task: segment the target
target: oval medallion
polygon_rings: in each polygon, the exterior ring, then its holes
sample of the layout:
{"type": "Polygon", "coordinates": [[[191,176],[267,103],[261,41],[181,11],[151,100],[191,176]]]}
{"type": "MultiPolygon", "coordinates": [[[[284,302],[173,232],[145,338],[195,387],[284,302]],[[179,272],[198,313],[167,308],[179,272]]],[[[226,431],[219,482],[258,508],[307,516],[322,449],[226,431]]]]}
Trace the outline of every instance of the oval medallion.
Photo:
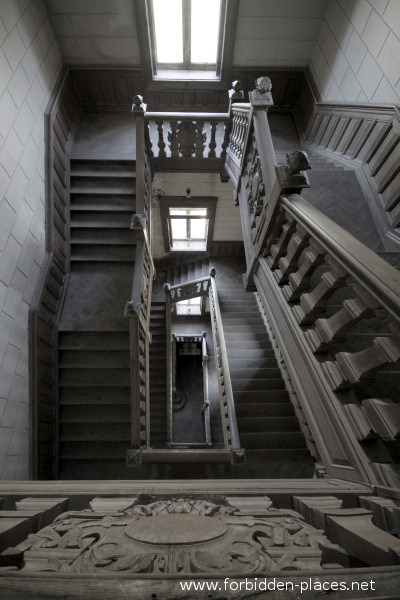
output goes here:
{"type": "Polygon", "coordinates": [[[210,540],[220,537],[226,533],[228,526],[217,518],[188,514],[166,514],[142,518],[134,522],[128,526],[125,532],[128,537],[137,541],[153,544],[161,544],[172,545],[204,542],[210,540]]]}

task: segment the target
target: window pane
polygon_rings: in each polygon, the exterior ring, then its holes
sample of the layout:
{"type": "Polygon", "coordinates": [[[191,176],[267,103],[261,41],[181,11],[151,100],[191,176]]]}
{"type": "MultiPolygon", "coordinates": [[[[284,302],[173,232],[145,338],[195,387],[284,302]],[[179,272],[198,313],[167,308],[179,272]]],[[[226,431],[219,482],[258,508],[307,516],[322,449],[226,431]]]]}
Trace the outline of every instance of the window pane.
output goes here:
{"type": "Polygon", "coordinates": [[[191,62],[197,64],[216,64],[217,56],[219,27],[220,5],[220,0],[192,0],[191,5],[191,62]]]}
{"type": "Polygon", "coordinates": [[[179,239],[177,240],[187,239],[187,220],[185,219],[173,219],[173,218],[170,220],[171,224],[171,231],[172,239],[179,239]]]}
{"type": "Polygon", "coordinates": [[[205,208],[200,208],[196,209],[190,209],[189,214],[195,216],[206,216],[207,214],[207,209],[205,208]]]}
{"type": "Polygon", "coordinates": [[[187,215],[187,209],[171,208],[170,209],[170,215],[185,216],[187,215]]]}
{"type": "Polygon", "coordinates": [[[206,226],[207,220],[205,219],[191,219],[190,222],[190,226],[191,238],[194,239],[199,239],[203,240],[206,239],[206,226]]]}
{"type": "Polygon", "coordinates": [[[160,63],[183,63],[183,45],[182,22],[182,0],[153,0],[153,7],[155,34],[157,61],[160,63]]]}

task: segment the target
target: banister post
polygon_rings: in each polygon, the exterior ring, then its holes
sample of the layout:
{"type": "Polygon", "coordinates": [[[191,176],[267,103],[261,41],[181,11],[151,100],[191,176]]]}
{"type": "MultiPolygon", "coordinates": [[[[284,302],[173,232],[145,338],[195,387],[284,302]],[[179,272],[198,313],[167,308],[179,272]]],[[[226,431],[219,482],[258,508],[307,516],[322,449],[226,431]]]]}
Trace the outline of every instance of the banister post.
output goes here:
{"type": "Polygon", "coordinates": [[[135,118],[136,132],[136,213],[144,214],[145,212],[145,161],[144,157],[145,153],[145,131],[144,114],[147,106],[143,103],[143,97],[139,95],[135,95],[133,99],[132,110],[135,118]]]}
{"type": "Polygon", "coordinates": [[[253,110],[254,128],[255,137],[264,175],[264,182],[269,196],[270,196],[276,179],[275,169],[276,161],[275,151],[269,126],[267,115],[269,107],[274,105],[271,92],[272,86],[271,80],[267,77],[261,77],[256,80],[256,89],[248,93],[253,110]]]}

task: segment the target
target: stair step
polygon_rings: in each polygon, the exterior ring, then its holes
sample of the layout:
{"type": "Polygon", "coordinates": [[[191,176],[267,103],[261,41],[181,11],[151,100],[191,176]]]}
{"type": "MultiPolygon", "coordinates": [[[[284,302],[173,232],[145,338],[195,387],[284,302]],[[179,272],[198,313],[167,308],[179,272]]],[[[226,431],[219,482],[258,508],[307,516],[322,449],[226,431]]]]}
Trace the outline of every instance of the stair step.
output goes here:
{"type": "Polygon", "coordinates": [[[238,402],[236,404],[236,414],[238,418],[255,417],[290,417],[294,416],[294,409],[292,404],[288,402],[271,402],[267,403],[263,402],[253,403],[249,401],[248,403],[238,402]]]}
{"type": "Polygon", "coordinates": [[[104,194],[123,195],[127,194],[132,195],[135,190],[135,185],[136,181],[134,177],[116,177],[118,178],[103,176],[99,174],[98,176],[78,177],[71,176],[71,194],[104,194]]]}
{"type": "Polygon", "coordinates": [[[130,373],[128,369],[113,369],[107,368],[91,369],[87,368],[85,369],[72,368],[68,369],[62,369],[60,375],[60,386],[96,386],[96,387],[104,385],[113,387],[118,386],[125,387],[130,385],[130,373]]]}
{"type": "Polygon", "coordinates": [[[118,350],[129,349],[129,333],[125,332],[60,332],[59,337],[59,349],[99,349],[118,350]]]}
{"type": "Polygon", "coordinates": [[[136,254],[136,246],[121,245],[100,245],[74,244],[71,249],[71,261],[113,261],[134,262],[136,254]]]}
{"type": "Polygon", "coordinates": [[[249,433],[245,432],[240,434],[240,441],[243,448],[250,449],[291,449],[304,448],[305,446],[304,435],[300,432],[293,432],[280,431],[276,432],[253,432],[249,433]]]}
{"type": "Polygon", "coordinates": [[[242,404],[262,404],[277,403],[290,404],[289,394],[283,385],[282,386],[269,389],[263,389],[261,392],[258,388],[254,389],[244,389],[246,390],[236,389],[234,392],[235,405],[239,406],[242,404]]]}
{"type": "Polygon", "coordinates": [[[109,405],[103,404],[79,405],[62,405],[60,408],[59,418],[61,423],[97,423],[101,422],[108,423],[130,423],[131,415],[131,407],[127,404],[113,404],[109,405]]]}
{"type": "Polygon", "coordinates": [[[130,230],[123,228],[124,229],[90,228],[80,228],[71,230],[71,245],[78,244],[102,245],[106,246],[111,245],[117,245],[121,246],[125,245],[132,246],[136,244],[134,233],[130,230]]]}
{"type": "Polygon", "coordinates": [[[264,368],[251,367],[243,368],[235,368],[231,370],[231,375],[232,385],[235,385],[237,380],[247,379],[251,379],[253,381],[263,381],[276,380],[281,377],[281,373],[280,369],[276,366],[276,362],[274,359],[273,363],[274,367],[264,368]]]}
{"type": "Polygon", "coordinates": [[[255,417],[247,416],[242,416],[237,418],[237,421],[240,435],[245,434],[259,433],[266,432],[264,433],[285,432],[299,432],[299,425],[296,416],[286,417],[256,416],[255,417]]]}
{"type": "Polygon", "coordinates": [[[234,344],[238,343],[247,342],[249,341],[253,343],[255,341],[268,341],[272,348],[269,336],[264,329],[264,332],[250,331],[246,328],[242,331],[239,330],[239,328],[224,328],[224,336],[227,341],[233,341],[234,344]],[[236,334],[240,331],[240,335],[239,338],[236,334]]]}
{"type": "Polygon", "coordinates": [[[85,349],[79,350],[76,349],[72,350],[64,350],[60,352],[59,365],[62,368],[100,368],[129,369],[130,365],[130,360],[129,351],[125,350],[89,350],[85,349]]]}
{"type": "Polygon", "coordinates": [[[276,369],[277,367],[277,362],[274,356],[267,358],[264,356],[257,358],[251,355],[251,350],[241,358],[236,358],[228,357],[228,361],[231,372],[231,375],[240,376],[241,371],[245,373],[243,376],[253,377],[253,370],[259,373],[265,370],[276,369]]]}
{"type": "Polygon", "coordinates": [[[233,347],[229,347],[228,360],[231,365],[236,366],[241,364],[245,367],[255,365],[253,366],[258,366],[258,361],[275,359],[275,355],[274,351],[270,348],[254,348],[251,346],[249,346],[244,354],[243,348],[235,350],[233,347]]]}
{"type": "Polygon", "coordinates": [[[123,176],[127,175],[132,177],[135,176],[135,161],[127,160],[109,160],[87,159],[73,159],[71,162],[71,169],[70,167],[71,174],[78,176],[83,176],[89,174],[94,176],[98,174],[101,176],[123,176]]]}
{"type": "Polygon", "coordinates": [[[76,211],[71,213],[71,228],[99,228],[101,229],[106,228],[112,229],[115,228],[119,229],[122,228],[130,229],[130,227],[133,210],[120,212],[109,211],[99,212],[81,211],[83,212],[76,211]]]}
{"type": "Polygon", "coordinates": [[[121,460],[125,462],[127,450],[130,446],[129,442],[125,442],[117,440],[110,441],[106,440],[100,441],[91,441],[89,445],[86,441],[60,442],[60,459],[65,460],[71,459],[78,460],[94,460],[98,461],[107,460],[121,460]]]}
{"type": "Polygon", "coordinates": [[[60,399],[60,406],[66,406],[73,405],[74,407],[88,405],[86,406],[99,405],[119,405],[123,404],[129,406],[131,402],[130,392],[130,388],[118,386],[119,387],[98,387],[94,386],[90,387],[84,387],[74,386],[72,387],[65,387],[61,388],[60,399]]]}
{"type": "Polygon", "coordinates": [[[93,421],[89,423],[84,422],[76,423],[63,423],[60,427],[60,441],[86,441],[87,443],[105,441],[130,442],[130,423],[99,422],[93,421]]]}
{"type": "Polygon", "coordinates": [[[70,208],[71,212],[88,211],[97,212],[112,211],[114,212],[129,211],[133,212],[135,207],[135,197],[133,194],[127,195],[123,197],[106,195],[102,196],[96,196],[78,195],[76,194],[71,197],[71,204],[70,208]]]}

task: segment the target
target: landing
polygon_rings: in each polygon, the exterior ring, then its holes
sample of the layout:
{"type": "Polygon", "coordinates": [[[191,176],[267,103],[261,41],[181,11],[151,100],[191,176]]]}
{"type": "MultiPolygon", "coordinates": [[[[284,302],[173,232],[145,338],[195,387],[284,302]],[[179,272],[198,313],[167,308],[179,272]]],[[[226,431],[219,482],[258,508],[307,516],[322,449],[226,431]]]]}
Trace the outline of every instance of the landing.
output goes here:
{"type": "Polygon", "coordinates": [[[95,113],[97,114],[82,114],[76,133],[71,154],[71,159],[83,159],[88,158],[102,160],[136,160],[136,140],[135,119],[132,114],[95,113]]]}

